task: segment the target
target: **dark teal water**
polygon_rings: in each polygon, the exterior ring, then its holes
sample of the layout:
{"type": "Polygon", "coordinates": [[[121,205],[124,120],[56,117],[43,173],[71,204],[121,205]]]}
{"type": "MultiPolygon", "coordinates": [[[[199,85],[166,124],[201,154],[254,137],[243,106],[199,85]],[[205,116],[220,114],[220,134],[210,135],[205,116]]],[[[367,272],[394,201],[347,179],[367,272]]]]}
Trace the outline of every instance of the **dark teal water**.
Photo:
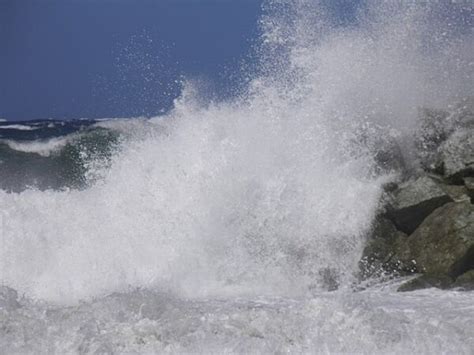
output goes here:
{"type": "Polygon", "coordinates": [[[28,188],[41,190],[70,188],[77,189],[84,188],[90,182],[86,176],[93,160],[103,165],[108,163],[113,152],[118,146],[119,136],[117,132],[96,126],[97,121],[91,120],[76,120],[68,121],[46,120],[37,120],[22,122],[0,122],[0,188],[9,192],[19,192],[28,188]]]}

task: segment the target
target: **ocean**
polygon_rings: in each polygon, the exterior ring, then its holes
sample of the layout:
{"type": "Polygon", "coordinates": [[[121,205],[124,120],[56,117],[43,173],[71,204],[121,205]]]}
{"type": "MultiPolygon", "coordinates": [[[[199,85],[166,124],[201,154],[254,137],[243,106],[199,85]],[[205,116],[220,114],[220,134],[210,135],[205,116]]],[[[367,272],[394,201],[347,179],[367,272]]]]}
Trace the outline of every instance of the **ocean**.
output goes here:
{"type": "Polygon", "coordinates": [[[198,83],[186,81],[171,110],[159,117],[120,119],[41,120],[17,122],[0,121],[0,240],[1,246],[0,353],[287,353],[434,353],[473,354],[474,345],[474,292],[430,289],[404,293],[395,291],[406,278],[360,281],[358,265],[367,236],[378,212],[384,184],[396,179],[400,172],[380,163],[378,153],[397,142],[405,159],[411,163],[413,131],[417,128],[420,107],[446,107],[461,97],[472,95],[472,31],[453,25],[453,16],[474,12],[468,1],[459,4],[367,1],[360,12],[357,26],[332,25],[320,2],[296,1],[266,1],[260,25],[262,33],[257,52],[259,66],[244,89],[222,102],[206,101],[198,83]]]}

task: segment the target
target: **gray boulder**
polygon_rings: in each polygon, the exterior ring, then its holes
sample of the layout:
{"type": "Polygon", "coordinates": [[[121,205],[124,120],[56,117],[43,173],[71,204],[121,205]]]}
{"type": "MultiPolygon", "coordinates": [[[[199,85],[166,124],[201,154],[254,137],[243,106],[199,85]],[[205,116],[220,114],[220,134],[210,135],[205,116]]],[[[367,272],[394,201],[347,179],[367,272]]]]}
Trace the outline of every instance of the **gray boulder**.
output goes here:
{"type": "Polygon", "coordinates": [[[474,177],[466,177],[462,180],[464,180],[465,187],[471,199],[471,203],[474,203],[474,177]]]}
{"type": "Polygon", "coordinates": [[[376,173],[378,174],[385,173],[383,174],[394,173],[406,172],[406,167],[402,151],[400,147],[395,139],[390,139],[383,145],[381,144],[374,154],[374,159],[376,163],[376,173]]]}
{"type": "Polygon", "coordinates": [[[435,153],[437,149],[449,136],[452,133],[450,128],[448,128],[447,119],[449,116],[449,112],[441,110],[437,110],[422,108],[419,113],[419,118],[420,126],[415,135],[415,146],[417,150],[417,154],[423,168],[429,170],[433,170],[435,166],[435,159],[436,161],[435,153]]]}
{"type": "Polygon", "coordinates": [[[442,144],[450,138],[453,133],[470,129],[474,129],[474,97],[467,97],[451,107],[447,110],[442,110],[422,108],[419,113],[419,127],[415,134],[415,144],[417,156],[421,166],[428,171],[436,171],[440,169],[439,162],[439,154],[438,150],[442,144]]]}
{"type": "Polygon", "coordinates": [[[466,187],[469,191],[474,191],[474,177],[465,177],[463,180],[466,187]]]}
{"type": "Polygon", "coordinates": [[[468,202],[462,202],[460,203],[449,203],[437,209],[429,216],[425,220],[407,240],[404,246],[397,249],[394,257],[404,263],[415,262],[419,272],[439,277],[446,276],[454,279],[469,270],[474,269],[474,206],[468,202]]]}
{"type": "Polygon", "coordinates": [[[462,178],[466,176],[474,175],[474,129],[468,129],[470,130],[458,131],[452,134],[438,149],[436,156],[436,161],[435,166],[437,171],[443,174],[449,181],[462,183],[462,178]]]}
{"type": "Polygon", "coordinates": [[[474,290],[474,270],[470,270],[463,274],[458,277],[452,287],[459,288],[466,290],[474,290]]]}
{"type": "Polygon", "coordinates": [[[400,185],[398,189],[391,193],[388,203],[387,210],[387,216],[395,225],[397,229],[407,234],[411,234],[423,221],[429,214],[437,208],[449,202],[453,201],[451,197],[432,179],[426,176],[422,176],[414,180],[410,180],[400,185]]]}
{"type": "Polygon", "coordinates": [[[471,196],[470,192],[466,186],[460,185],[440,185],[440,186],[451,198],[454,202],[457,202],[470,201],[471,197],[471,196]]]}
{"type": "Polygon", "coordinates": [[[430,288],[439,288],[444,289],[449,288],[452,284],[452,279],[449,277],[444,275],[440,276],[429,275],[425,274],[426,275],[421,275],[413,279],[402,284],[396,291],[403,292],[412,291],[421,289],[430,288]]]}
{"type": "Polygon", "coordinates": [[[400,273],[402,271],[399,266],[396,260],[393,260],[397,244],[403,244],[407,238],[407,235],[402,232],[398,231],[391,221],[382,216],[378,216],[375,221],[370,234],[361,259],[359,265],[362,279],[366,279],[375,276],[382,276],[386,274],[400,273]]]}

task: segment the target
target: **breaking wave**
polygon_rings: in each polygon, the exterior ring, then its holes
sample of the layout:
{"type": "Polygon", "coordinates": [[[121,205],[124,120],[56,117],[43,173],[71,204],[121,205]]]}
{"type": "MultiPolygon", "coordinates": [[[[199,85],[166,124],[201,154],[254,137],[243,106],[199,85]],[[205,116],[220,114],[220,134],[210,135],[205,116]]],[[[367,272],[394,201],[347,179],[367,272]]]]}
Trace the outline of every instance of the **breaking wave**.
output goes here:
{"type": "Polygon", "coordinates": [[[367,5],[355,26],[331,26],[327,7],[306,2],[275,2],[268,3],[261,24],[263,29],[259,73],[239,97],[227,102],[203,104],[199,93],[191,83],[186,84],[172,111],[163,117],[148,120],[103,122],[89,133],[26,143],[3,140],[3,144],[16,152],[37,153],[39,159],[53,154],[63,166],[68,160],[74,176],[63,187],[89,186],[86,190],[40,191],[34,188],[15,195],[1,191],[3,242],[2,282],[35,297],[62,302],[85,299],[129,287],[155,287],[169,289],[188,295],[239,294],[304,295],[311,290],[352,284],[365,233],[377,209],[382,183],[388,179],[376,169],[375,152],[380,146],[378,135],[396,136],[416,124],[417,109],[431,100],[456,96],[465,79],[469,64],[463,55],[467,42],[444,21],[434,29],[431,21],[442,11],[437,5],[367,5]],[[112,151],[108,142],[100,150],[97,146],[109,141],[113,126],[127,136],[112,151]]]}
{"type": "MultiPolygon", "coordinates": [[[[457,4],[367,1],[362,4],[350,24],[342,25],[332,22],[331,8],[323,2],[301,1],[269,1],[261,20],[262,36],[257,51],[259,64],[246,89],[227,102],[206,102],[194,83],[188,81],[170,113],[151,119],[94,122],[81,131],[43,141],[21,142],[1,139],[1,153],[14,156],[11,165],[26,157],[12,154],[23,154],[54,163],[52,169],[42,160],[38,167],[47,167],[46,177],[70,163],[65,171],[76,173],[59,182],[38,184],[39,171],[32,171],[32,180],[14,188],[0,190],[2,243],[1,282],[32,298],[56,304],[68,304],[97,299],[113,292],[128,292],[137,288],[169,293],[178,298],[231,300],[241,297],[281,297],[297,299],[314,297],[320,292],[337,289],[347,293],[357,281],[357,267],[366,234],[377,211],[383,184],[393,178],[398,172],[380,165],[376,154],[392,141],[404,141],[403,154],[410,155],[408,134],[415,128],[418,109],[422,106],[442,106],[472,92],[472,33],[453,23],[452,18],[467,18],[473,7],[457,4]]],[[[2,183],[22,168],[13,165],[3,170],[7,160],[1,155],[2,183]]],[[[352,351],[329,344],[328,351],[352,351]]]]}

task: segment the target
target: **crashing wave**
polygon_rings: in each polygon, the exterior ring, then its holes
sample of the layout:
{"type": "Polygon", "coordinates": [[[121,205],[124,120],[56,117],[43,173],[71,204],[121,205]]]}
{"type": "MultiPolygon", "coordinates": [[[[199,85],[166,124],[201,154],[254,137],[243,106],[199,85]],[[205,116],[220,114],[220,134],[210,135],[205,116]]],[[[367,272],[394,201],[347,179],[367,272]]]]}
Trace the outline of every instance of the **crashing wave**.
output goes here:
{"type": "MultiPolygon", "coordinates": [[[[326,1],[267,1],[261,23],[263,31],[258,72],[245,90],[228,102],[203,102],[202,95],[193,83],[187,83],[169,114],[149,120],[102,122],[47,157],[34,154],[38,158],[70,165],[74,178],[61,186],[80,186],[76,189],[27,189],[17,193],[0,192],[2,239],[1,282],[30,298],[54,304],[59,314],[73,312],[63,304],[83,304],[93,319],[80,315],[66,327],[71,333],[83,332],[82,343],[99,352],[109,349],[95,318],[105,316],[114,350],[187,351],[180,343],[201,345],[198,351],[217,352],[246,334],[243,347],[229,345],[229,351],[276,350],[362,352],[442,351],[454,343],[459,354],[472,349],[472,311],[464,296],[417,294],[420,299],[405,298],[401,301],[388,291],[374,289],[354,296],[352,287],[367,232],[378,209],[383,185],[389,178],[385,169],[378,169],[377,156],[381,141],[408,136],[416,124],[418,106],[440,105],[472,90],[471,34],[453,28],[442,3],[386,2],[366,1],[351,26],[333,25],[326,1]],[[441,327],[439,305],[452,306],[456,302],[455,313],[447,315],[449,324],[440,329],[453,338],[435,336],[441,327]],[[113,293],[119,292],[130,307],[116,313],[113,293]],[[147,335],[141,338],[133,336],[121,345],[116,340],[136,332],[147,335]],[[264,307],[253,300],[286,300],[264,307]],[[172,300],[156,306],[161,298],[153,293],[171,295],[172,300]],[[115,128],[124,139],[107,137],[115,128]],[[198,339],[206,339],[216,347],[206,348],[198,339]],[[140,290],[153,294],[143,303],[140,290]],[[414,306],[422,319],[410,316],[414,306]],[[189,312],[180,313],[182,299],[189,312]]],[[[410,154],[409,138],[401,153],[410,154]]],[[[463,11],[454,2],[451,11],[463,11]]]]}

